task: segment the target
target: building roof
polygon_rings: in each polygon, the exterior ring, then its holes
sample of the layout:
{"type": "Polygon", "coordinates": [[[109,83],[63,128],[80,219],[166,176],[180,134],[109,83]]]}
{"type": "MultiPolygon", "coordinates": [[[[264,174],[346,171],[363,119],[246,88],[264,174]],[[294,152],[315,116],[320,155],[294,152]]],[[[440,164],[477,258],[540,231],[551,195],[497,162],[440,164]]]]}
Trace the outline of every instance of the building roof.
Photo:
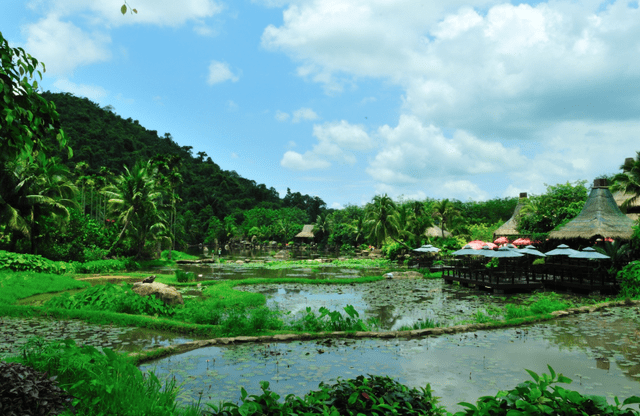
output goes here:
{"type": "MultiPolygon", "coordinates": [[[[437,226],[433,226],[428,228],[425,232],[425,236],[430,237],[441,237],[443,236],[443,232],[441,228],[437,226]]],[[[444,236],[445,238],[453,236],[450,232],[445,230],[444,232],[444,236]]]]}
{"type": "Polygon", "coordinates": [[[630,239],[633,231],[632,228],[634,222],[624,214],[620,210],[608,188],[607,179],[596,179],[590,194],[581,212],[571,221],[566,224],[558,230],[553,231],[549,234],[550,238],[557,239],[583,238],[590,239],[595,237],[610,238],[630,239]]]}
{"type": "Polygon", "coordinates": [[[640,213],[637,211],[640,211],[640,199],[628,204],[627,208],[623,208],[622,205],[625,201],[632,197],[633,195],[622,193],[621,191],[613,193],[613,197],[616,203],[622,212],[626,214],[629,218],[635,221],[640,217],[640,213]]]}
{"type": "Polygon", "coordinates": [[[303,230],[294,237],[307,238],[313,238],[314,236],[313,231],[314,225],[312,224],[310,225],[305,225],[303,226],[303,230]]]}
{"type": "Polygon", "coordinates": [[[495,230],[494,234],[494,238],[501,236],[509,236],[520,235],[520,232],[518,231],[519,213],[520,211],[526,203],[527,199],[527,193],[520,193],[519,200],[510,219],[507,221],[497,229],[495,230]]]}

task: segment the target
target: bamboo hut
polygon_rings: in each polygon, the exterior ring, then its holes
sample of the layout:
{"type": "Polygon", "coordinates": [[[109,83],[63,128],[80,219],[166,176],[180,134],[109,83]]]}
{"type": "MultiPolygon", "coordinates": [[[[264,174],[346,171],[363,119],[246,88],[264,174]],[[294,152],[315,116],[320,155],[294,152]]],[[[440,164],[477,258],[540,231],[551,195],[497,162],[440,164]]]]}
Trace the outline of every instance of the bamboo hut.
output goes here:
{"type": "Polygon", "coordinates": [[[506,236],[504,237],[513,236],[519,236],[518,228],[519,216],[520,211],[525,205],[528,197],[526,192],[524,192],[519,194],[519,200],[510,219],[502,225],[495,231],[493,236],[494,240],[499,237],[506,236]]]}
{"type": "Polygon", "coordinates": [[[314,237],[313,231],[314,225],[312,224],[310,225],[304,225],[302,231],[296,235],[295,234],[295,238],[309,238],[313,239],[314,237]]]}
{"type": "Polygon", "coordinates": [[[443,237],[447,238],[452,236],[451,232],[444,230],[444,234],[443,231],[440,227],[434,225],[434,226],[428,228],[425,232],[425,236],[433,238],[438,237],[443,237]]]}
{"type": "Polygon", "coordinates": [[[553,239],[569,239],[578,238],[589,239],[598,238],[630,239],[633,231],[632,228],[634,222],[624,214],[620,210],[608,188],[608,184],[606,179],[596,179],[590,194],[582,210],[575,219],[569,222],[559,229],[550,233],[549,237],[553,239]]]}

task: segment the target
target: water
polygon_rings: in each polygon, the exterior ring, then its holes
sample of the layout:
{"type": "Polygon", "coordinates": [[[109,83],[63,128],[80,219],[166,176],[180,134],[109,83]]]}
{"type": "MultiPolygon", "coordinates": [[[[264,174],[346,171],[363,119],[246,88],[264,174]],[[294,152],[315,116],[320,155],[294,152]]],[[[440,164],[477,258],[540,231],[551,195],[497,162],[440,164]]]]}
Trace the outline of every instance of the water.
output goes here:
{"type": "Polygon", "coordinates": [[[512,389],[519,383],[530,378],[524,369],[529,369],[539,373],[548,372],[547,364],[574,381],[571,385],[563,387],[583,393],[606,396],[613,404],[613,395],[622,399],[640,393],[640,310],[636,308],[617,308],[588,315],[582,315],[524,327],[405,340],[349,339],[262,344],[247,344],[204,348],[143,365],[140,370],[153,370],[160,376],[174,376],[184,384],[179,400],[184,404],[196,402],[202,396],[203,402],[239,401],[240,387],[244,387],[250,394],[260,394],[259,380],[270,381],[271,389],[282,396],[291,393],[301,396],[317,387],[321,381],[332,383],[339,377],[352,379],[361,374],[387,375],[411,387],[424,387],[428,382],[450,412],[463,409],[456,404],[461,401],[473,402],[482,395],[495,395],[498,390],[512,389]]]}

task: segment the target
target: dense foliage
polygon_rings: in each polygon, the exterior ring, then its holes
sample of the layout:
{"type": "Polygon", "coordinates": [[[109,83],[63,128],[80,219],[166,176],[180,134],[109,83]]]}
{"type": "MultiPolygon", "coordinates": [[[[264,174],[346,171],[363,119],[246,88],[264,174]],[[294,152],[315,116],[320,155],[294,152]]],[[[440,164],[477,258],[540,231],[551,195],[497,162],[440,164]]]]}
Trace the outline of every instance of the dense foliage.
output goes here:
{"type": "Polygon", "coordinates": [[[620,270],[617,276],[620,286],[619,296],[625,298],[636,298],[640,297],[640,261],[635,261],[630,263],[620,270]]]}
{"type": "Polygon", "coordinates": [[[605,396],[583,395],[575,391],[568,390],[558,385],[560,383],[571,383],[571,379],[557,373],[548,365],[550,374],[539,375],[530,370],[526,370],[533,379],[520,384],[514,389],[500,392],[495,396],[485,396],[478,399],[476,404],[466,403],[460,403],[468,409],[455,414],[455,416],[508,415],[536,416],[541,415],[564,415],[568,416],[595,415],[606,415],[635,416],[639,415],[638,411],[629,408],[623,409],[625,405],[640,403],[640,397],[632,396],[626,399],[621,405],[615,397],[616,405],[609,405],[605,396]]]}
{"type": "Polygon", "coordinates": [[[0,362],[0,413],[4,416],[22,416],[55,415],[71,408],[73,397],[59,387],[54,377],[49,377],[44,373],[19,363],[10,363],[0,362]]]}

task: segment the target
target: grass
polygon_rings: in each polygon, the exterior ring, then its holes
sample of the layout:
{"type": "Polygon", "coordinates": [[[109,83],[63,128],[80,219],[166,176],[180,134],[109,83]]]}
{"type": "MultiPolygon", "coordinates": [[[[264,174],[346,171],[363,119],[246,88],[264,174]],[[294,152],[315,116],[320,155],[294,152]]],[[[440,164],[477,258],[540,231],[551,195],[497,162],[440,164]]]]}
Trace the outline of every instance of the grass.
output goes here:
{"type": "Polygon", "coordinates": [[[90,283],[75,280],[71,276],[30,272],[22,272],[0,271],[0,304],[14,304],[17,300],[44,293],[59,292],[74,289],[80,289],[89,287],[90,283]]]}

